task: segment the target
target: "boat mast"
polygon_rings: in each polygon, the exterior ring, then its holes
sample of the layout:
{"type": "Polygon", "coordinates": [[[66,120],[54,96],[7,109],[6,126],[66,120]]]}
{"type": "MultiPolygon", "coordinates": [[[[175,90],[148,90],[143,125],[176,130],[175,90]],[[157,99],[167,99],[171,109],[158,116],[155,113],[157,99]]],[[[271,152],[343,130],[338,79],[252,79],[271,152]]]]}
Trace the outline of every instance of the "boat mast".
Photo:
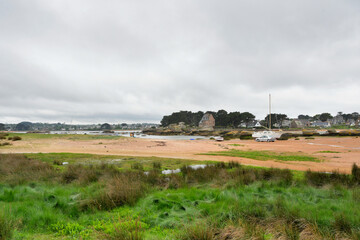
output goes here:
{"type": "Polygon", "coordinates": [[[269,94],[269,128],[271,131],[271,94],[269,94]]]}

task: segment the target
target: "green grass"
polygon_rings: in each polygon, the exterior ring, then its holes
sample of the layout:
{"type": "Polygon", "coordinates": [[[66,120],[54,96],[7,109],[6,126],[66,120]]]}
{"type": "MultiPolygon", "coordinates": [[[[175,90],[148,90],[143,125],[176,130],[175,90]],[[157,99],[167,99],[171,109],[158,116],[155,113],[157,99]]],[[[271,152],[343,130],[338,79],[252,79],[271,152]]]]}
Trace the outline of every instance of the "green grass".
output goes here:
{"type": "Polygon", "coordinates": [[[334,151],[319,151],[316,153],[340,153],[342,152],[334,151]]]}
{"type": "Polygon", "coordinates": [[[103,139],[114,140],[118,139],[123,138],[122,136],[118,136],[98,135],[93,135],[73,134],[51,134],[31,133],[9,133],[8,137],[19,136],[24,140],[48,139],[56,139],[77,140],[99,140],[103,139]]]}
{"type": "Polygon", "coordinates": [[[232,149],[232,150],[206,153],[200,154],[203,155],[224,156],[236,157],[240,157],[258,160],[264,161],[268,160],[287,161],[305,161],[320,162],[321,160],[315,157],[306,155],[295,155],[288,153],[278,153],[267,151],[246,151],[236,150],[232,149]]]}
{"type": "MultiPolygon", "coordinates": [[[[38,171],[44,171],[39,164],[24,158],[20,168],[12,163],[19,161],[20,155],[11,155],[10,161],[4,161],[4,155],[0,155],[4,167],[0,168],[6,175],[28,177],[28,181],[10,182],[0,179],[0,226],[7,231],[11,239],[146,239],[154,240],[161,239],[210,239],[211,234],[229,233],[228,226],[244,236],[235,239],[269,239],[280,234],[283,239],[297,239],[302,231],[314,230],[318,237],[309,236],[309,239],[337,239],[343,233],[350,239],[355,239],[360,233],[360,185],[343,185],[326,182],[324,187],[314,187],[305,181],[303,172],[291,171],[293,178],[288,181],[282,179],[286,170],[269,169],[265,171],[262,167],[240,166],[233,168],[223,168],[221,164],[209,166],[205,169],[192,170],[185,174],[178,174],[163,176],[157,175],[158,184],[150,184],[147,176],[136,171],[120,172],[121,176],[131,180],[125,182],[127,189],[124,194],[133,191],[136,184],[145,190],[135,201],[119,204],[111,208],[90,208],[85,205],[103,194],[117,194],[119,189],[115,187],[116,192],[109,192],[109,186],[115,186],[114,176],[109,175],[100,177],[96,181],[61,183],[59,176],[50,178],[31,178],[25,172],[34,174],[38,171]],[[183,181],[183,184],[177,186],[166,184],[172,181],[183,181]],[[254,179],[246,183],[235,176],[254,179]],[[144,182],[136,182],[136,176],[140,176],[144,182]],[[6,169],[20,169],[23,174],[6,169]],[[198,238],[206,234],[207,238],[198,238]],[[246,172],[245,176],[240,174],[246,172]]],[[[58,153],[49,154],[31,154],[26,156],[39,161],[51,162],[55,159],[69,162],[98,160],[107,162],[111,156],[84,154],[58,153]]],[[[154,160],[177,161],[173,159],[147,158],[152,164],[154,160]]],[[[109,169],[98,167],[95,171],[106,171],[110,174],[109,169]]],[[[142,158],[134,158],[128,161],[141,162],[142,158]]],[[[186,164],[187,160],[181,160],[178,164],[186,164]]],[[[62,173],[54,170],[53,175],[58,175],[62,173]]],[[[70,166],[80,168],[75,165],[70,165],[64,170],[69,170],[70,166]]],[[[230,238],[218,238],[222,240],[230,238]]]]}
{"type": "Polygon", "coordinates": [[[141,164],[144,170],[148,170],[153,168],[153,162],[161,163],[161,169],[176,169],[181,167],[184,165],[205,164],[210,163],[216,163],[213,161],[201,161],[182,159],[165,158],[155,157],[143,157],[129,156],[107,155],[86,154],[82,153],[25,153],[24,155],[32,159],[38,160],[52,164],[54,161],[67,162],[71,164],[77,163],[84,164],[90,164],[111,163],[122,169],[130,169],[135,164],[141,164]]]}
{"type": "Polygon", "coordinates": [[[239,144],[227,144],[230,146],[235,146],[236,147],[243,146],[245,145],[239,144]]]}
{"type": "Polygon", "coordinates": [[[360,228],[360,209],[352,197],[351,190],[343,188],[318,189],[300,184],[295,186],[285,187],[276,184],[258,182],[247,186],[226,189],[207,187],[197,188],[197,187],[172,190],[155,191],[143,198],[133,206],[125,206],[109,211],[101,211],[81,212],[76,207],[77,195],[80,199],[97,192],[98,184],[94,184],[83,188],[73,185],[62,186],[54,185],[18,186],[14,188],[2,186],[0,193],[0,201],[2,206],[11,208],[12,218],[19,219],[17,229],[14,233],[14,239],[32,238],[36,235],[46,236],[50,239],[63,236],[72,239],[96,239],[101,230],[113,235],[114,229],[114,224],[121,224],[129,229],[137,220],[141,223],[144,239],[177,239],[184,226],[195,224],[200,221],[209,223],[215,227],[222,228],[228,224],[240,221],[244,222],[256,219],[272,222],[276,219],[303,219],[316,225],[322,231],[331,232],[335,223],[334,216],[343,215],[353,229],[360,228]]]}

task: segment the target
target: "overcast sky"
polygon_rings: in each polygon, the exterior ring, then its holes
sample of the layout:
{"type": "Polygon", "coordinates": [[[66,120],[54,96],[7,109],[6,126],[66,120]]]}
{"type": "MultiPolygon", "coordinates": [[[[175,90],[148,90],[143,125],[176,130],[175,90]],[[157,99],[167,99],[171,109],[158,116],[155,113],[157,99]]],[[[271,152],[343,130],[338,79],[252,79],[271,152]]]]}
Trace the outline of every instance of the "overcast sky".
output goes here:
{"type": "Polygon", "coordinates": [[[0,122],[15,123],[25,120],[34,121],[78,123],[118,122],[159,122],[163,116],[179,110],[203,111],[224,109],[228,111],[249,111],[263,119],[268,111],[268,93],[272,94],[273,112],[284,113],[291,117],[301,114],[331,113],[360,111],[360,0],[246,0],[215,1],[211,0],[155,0],[149,1],[75,0],[0,0],[0,122]]]}

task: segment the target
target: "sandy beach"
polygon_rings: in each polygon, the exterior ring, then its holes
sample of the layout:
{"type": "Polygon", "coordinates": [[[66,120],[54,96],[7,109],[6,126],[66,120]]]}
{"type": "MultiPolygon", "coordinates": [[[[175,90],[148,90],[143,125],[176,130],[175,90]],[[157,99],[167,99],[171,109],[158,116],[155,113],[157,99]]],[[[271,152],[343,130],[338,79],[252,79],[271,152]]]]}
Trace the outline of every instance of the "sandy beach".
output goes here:
{"type": "Polygon", "coordinates": [[[250,140],[234,140],[221,142],[217,142],[210,140],[161,140],[130,138],[122,138],[114,140],[78,140],[56,139],[37,139],[17,141],[10,147],[0,149],[0,153],[38,153],[61,152],[84,153],[114,155],[139,156],[150,156],[199,160],[234,161],[247,165],[271,167],[286,168],[297,170],[332,171],[337,170],[343,172],[350,173],[353,162],[360,165],[360,138],[352,137],[318,137],[314,139],[306,139],[296,140],[292,139],[285,141],[277,141],[273,143],[260,143],[250,140]],[[286,162],[269,160],[267,161],[262,161],[244,158],[219,156],[200,155],[198,154],[226,150],[228,149],[249,150],[257,151],[262,150],[277,152],[283,152],[312,155],[324,160],[321,162],[286,162]],[[337,153],[325,153],[320,151],[331,151],[337,153]],[[233,146],[233,144],[239,145],[241,146],[233,146]]]}

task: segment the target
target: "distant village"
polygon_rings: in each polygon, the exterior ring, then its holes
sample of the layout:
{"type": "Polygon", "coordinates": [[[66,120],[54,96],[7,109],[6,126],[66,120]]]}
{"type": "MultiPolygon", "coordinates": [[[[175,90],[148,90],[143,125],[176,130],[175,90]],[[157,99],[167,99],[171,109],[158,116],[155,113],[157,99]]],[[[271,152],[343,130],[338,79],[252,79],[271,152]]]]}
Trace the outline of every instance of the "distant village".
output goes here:
{"type": "MultiPolygon", "coordinates": [[[[356,112],[349,114],[345,114],[339,111],[335,117],[328,113],[319,114],[312,117],[305,115],[299,115],[298,118],[289,118],[284,114],[271,114],[271,119],[268,114],[264,120],[259,120],[255,119],[255,116],[247,112],[245,117],[241,117],[241,113],[227,113],[218,111],[220,112],[208,112],[204,113],[198,123],[199,124],[191,124],[191,122],[180,121],[178,122],[172,118],[173,123],[163,125],[164,121],[162,121],[162,126],[165,127],[167,126],[171,128],[174,124],[199,126],[197,127],[202,128],[245,128],[252,129],[268,127],[270,122],[272,128],[292,129],[315,128],[329,128],[333,127],[346,128],[355,128],[360,127],[360,115],[356,112]],[[221,123],[217,122],[221,121],[221,123]]],[[[180,112],[171,114],[179,117],[179,120],[184,120],[179,116],[184,115],[199,115],[198,113],[184,112],[180,115],[180,112]]],[[[193,119],[193,117],[186,116],[188,117],[184,119],[193,119]]],[[[165,119],[171,116],[166,116],[162,119],[165,119]]]]}
{"type": "Polygon", "coordinates": [[[116,130],[140,130],[150,128],[155,128],[159,126],[159,124],[149,123],[137,123],[127,124],[129,123],[113,124],[106,123],[98,124],[77,124],[55,123],[39,123],[25,122],[21,122],[17,124],[4,124],[0,123],[0,131],[34,131],[32,132],[42,131],[46,132],[47,131],[92,131],[111,130],[109,129],[116,130]]]}

